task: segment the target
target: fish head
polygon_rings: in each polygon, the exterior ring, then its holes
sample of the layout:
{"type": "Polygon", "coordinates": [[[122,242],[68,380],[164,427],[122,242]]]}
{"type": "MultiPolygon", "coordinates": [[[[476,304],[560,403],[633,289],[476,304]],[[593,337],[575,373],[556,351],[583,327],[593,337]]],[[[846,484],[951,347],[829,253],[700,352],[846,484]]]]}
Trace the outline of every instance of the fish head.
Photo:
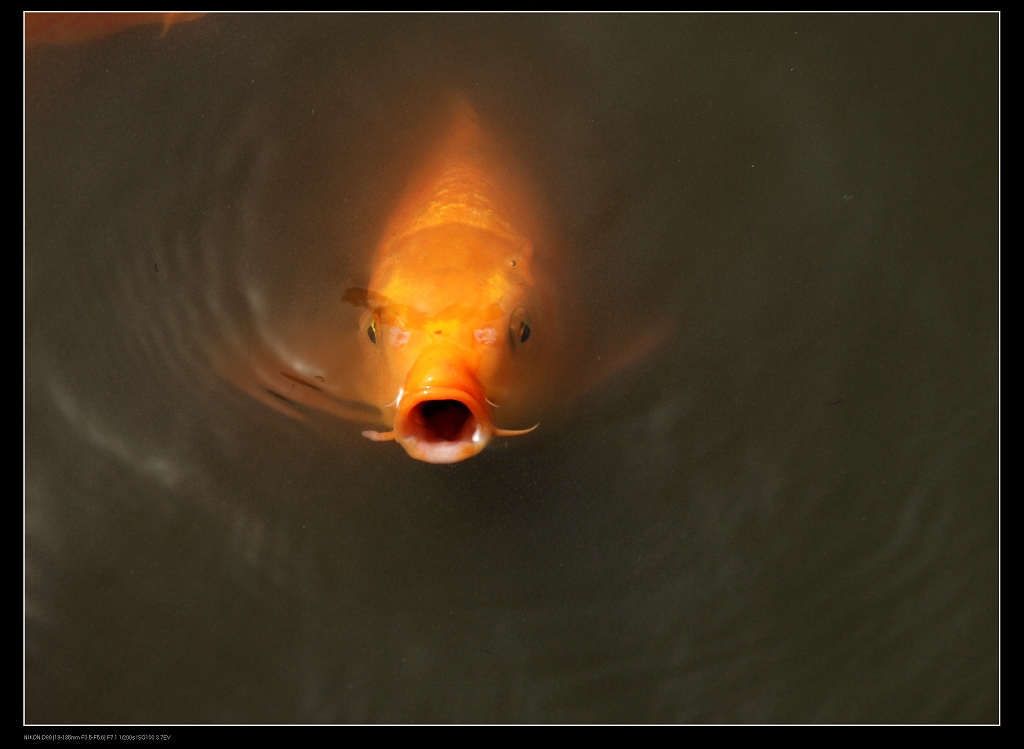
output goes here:
{"type": "Polygon", "coordinates": [[[552,374],[548,359],[556,352],[547,295],[534,274],[533,249],[528,241],[462,222],[424,227],[393,242],[391,260],[382,258],[372,279],[359,332],[380,391],[377,398],[387,419],[394,422],[393,436],[412,457],[432,463],[453,463],[479,454],[494,436],[514,436],[531,430],[497,427],[496,420],[507,426],[531,426],[515,420],[532,418],[552,374]]]}

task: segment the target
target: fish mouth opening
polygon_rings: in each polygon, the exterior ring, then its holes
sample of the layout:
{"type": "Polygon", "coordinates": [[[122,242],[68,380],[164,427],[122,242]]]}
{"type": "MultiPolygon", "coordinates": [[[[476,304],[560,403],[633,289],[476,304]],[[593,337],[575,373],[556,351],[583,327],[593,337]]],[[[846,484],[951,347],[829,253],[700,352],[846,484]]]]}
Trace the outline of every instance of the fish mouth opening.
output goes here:
{"type": "Polygon", "coordinates": [[[395,438],[412,457],[432,463],[453,463],[469,458],[481,452],[490,440],[493,430],[488,412],[484,407],[468,394],[460,392],[449,392],[439,393],[435,391],[408,396],[404,399],[395,423],[395,438]]]}
{"type": "Polygon", "coordinates": [[[411,418],[420,428],[424,439],[449,442],[470,438],[476,426],[476,421],[468,407],[458,400],[445,399],[424,401],[417,405],[411,418]]]}

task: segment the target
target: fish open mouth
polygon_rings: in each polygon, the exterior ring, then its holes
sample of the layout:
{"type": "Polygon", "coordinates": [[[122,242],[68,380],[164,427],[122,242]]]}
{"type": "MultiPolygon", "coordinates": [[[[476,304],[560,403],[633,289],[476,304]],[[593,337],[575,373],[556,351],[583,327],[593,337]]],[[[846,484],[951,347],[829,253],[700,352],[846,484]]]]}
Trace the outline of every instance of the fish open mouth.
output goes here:
{"type": "Polygon", "coordinates": [[[525,429],[504,429],[495,427],[486,394],[476,379],[461,362],[457,352],[448,347],[438,347],[421,354],[406,378],[406,384],[397,397],[393,431],[365,430],[362,435],[374,441],[396,441],[415,459],[437,464],[455,463],[479,454],[493,438],[526,435],[538,425],[525,429]]]}
{"type": "Polygon", "coordinates": [[[475,430],[476,421],[468,407],[458,400],[430,400],[419,403],[411,417],[421,430],[421,439],[436,441],[456,441],[470,438],[475,430]]]}
{"type": "Polygon", "coordinates": [[[412,457],[432,463],[453,463],[472,457],[484,449],[493,435],[493,428],[488,410],[468,393],[448,388],[431,388],[422,392],[405,394],[395,421],[395,438],[412,457]]]}

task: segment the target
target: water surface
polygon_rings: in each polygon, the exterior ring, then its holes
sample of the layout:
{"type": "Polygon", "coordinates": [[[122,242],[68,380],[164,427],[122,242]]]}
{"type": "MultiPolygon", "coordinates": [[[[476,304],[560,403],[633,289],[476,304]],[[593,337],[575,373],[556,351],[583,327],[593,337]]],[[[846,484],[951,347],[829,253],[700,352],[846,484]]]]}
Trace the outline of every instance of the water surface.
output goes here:
{"type": "Polygon", "coordinates": [[[164,38],[146,27],[74,48],[36,49],[26,58],[26,711],[27,722],[492,722],[997,721],[998,427],[997,16],[652,16],[214,16],[175,28],[164,38]],[[572,302],[611,354],[636,332],[669,321],[673,334],[657,352],[578,400],[568,401],[530,437],[498,442],[470,462],[427,466],[328,417],[294,423],[230,387],[210,365],[215,352],[310,325],[348,335],[352,322],[340,292],[365,283],[368,258],[403,183],[443,123],[445,94],[461,91],[518,155],[544,199],[563,251],[580,272],[572,302]]]}

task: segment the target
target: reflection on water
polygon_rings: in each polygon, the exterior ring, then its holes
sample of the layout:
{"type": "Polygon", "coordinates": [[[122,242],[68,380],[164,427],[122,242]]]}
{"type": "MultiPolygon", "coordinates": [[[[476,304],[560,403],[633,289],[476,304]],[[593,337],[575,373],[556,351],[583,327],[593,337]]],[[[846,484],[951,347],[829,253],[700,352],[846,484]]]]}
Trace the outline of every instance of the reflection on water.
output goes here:
{"type": "Polygon", "coordinates": [[[29,722],[606,721],[992,721],[997,718],[996,17],[213,16],[158,38],[142,29],[82,46],[30,52],[26,76],[26,717],[29,722]],[[215,373],[214,353],[261,338],[287,349],[298,330],[351,332],[355,311],[340,300],[344,288],[365,287],[370,253],[411,168],[442,126],[440,99],[454,88],[500,129],[535,180],[578,273],[571,313],[586,321],[586,340],[621,341],[670,319],[674,334],[654,355],[552,415],[551,425],[453,466],[429,466],[361,438],[358,427],[321,413],[296,423],[234,389],[215,373]]]}

